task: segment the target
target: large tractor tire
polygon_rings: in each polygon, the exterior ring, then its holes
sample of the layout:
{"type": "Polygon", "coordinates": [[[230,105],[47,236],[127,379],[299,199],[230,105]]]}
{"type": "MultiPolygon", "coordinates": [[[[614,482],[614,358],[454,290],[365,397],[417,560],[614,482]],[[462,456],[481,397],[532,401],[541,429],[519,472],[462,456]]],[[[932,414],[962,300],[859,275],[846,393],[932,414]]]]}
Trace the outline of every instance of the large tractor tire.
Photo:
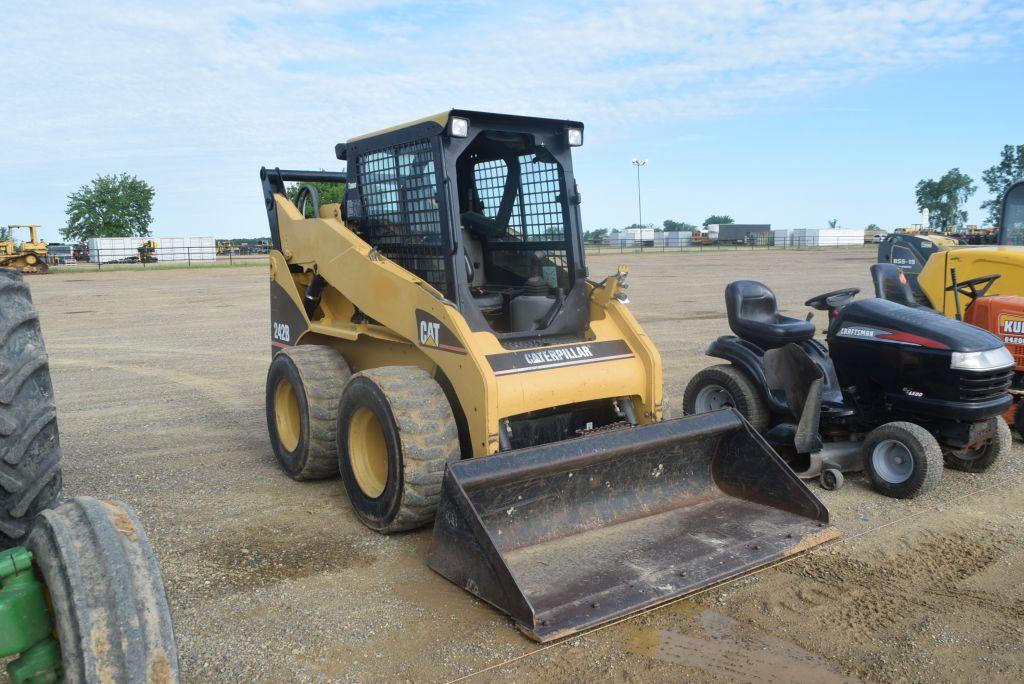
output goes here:
{"type": "Polygon", "coordinates": [[[159,568],[142,526],[133,512],[125,504],[104,502],[88,497],[78,497],[40,515],[26,541],[47,588],[60,647],[65,681],[73,684],[81,682],[151,682],[172,683],[178,681],[178,662],[170,615],[159,568]]]}
{"type": "Polygon", "coordinates": [[[19,544],[27,533],[37,513],[56,504],[61,490],[60,450],[53,390],[46,353],[36,310],[32,303],[29,290],[19,272],[0,268],[0,549],[19,544]]]}
{"type": "Polygon", "coordinates": [[[282,350],[276,354],[269,368],[266,387],[266,416],[273,450],[283,470],[295,480],[321,479],[338,476],[337,433],[338,402],[351,372],[341,353],[332,347],[317,345],[306,345],[282,350]]]}
{"type": "Polygon", "coordinates": [[[770,412],[755,384],[739,369],[730,364],[720,364],[705,369],[696,374],[689,382],[684,392],[684,415],[693,415],[731,407],[735,409],[759,432],[766,430],[771,418],[770,412]]]}
{"type": "Polygon", "coordinates": [[[383,534],[418,528],[432,521],[441,495],[441,487],[446,465],[460,459],[460,448],[455,416],[441,386],[423,369],[406,366],[393,366],[367,370],[354,375],[346,386],[340,404],[337,433],[340,470],[352,505],[359,519],[370,528],[383,534]]]}

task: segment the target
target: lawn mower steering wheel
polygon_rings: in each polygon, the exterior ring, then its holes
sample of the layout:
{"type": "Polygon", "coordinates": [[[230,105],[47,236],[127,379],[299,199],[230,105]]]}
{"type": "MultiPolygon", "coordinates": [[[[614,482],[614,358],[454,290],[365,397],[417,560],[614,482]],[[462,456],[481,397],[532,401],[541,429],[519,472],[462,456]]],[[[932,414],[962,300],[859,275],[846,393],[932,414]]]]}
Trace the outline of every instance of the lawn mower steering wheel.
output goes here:
{"type": "Polygon", "coordinates": [[[811,298],[806,301],[805,305],[817,310],[829,310],[845,304],[847,300],[851,299],[860,292],[859,288],[847,288],[829,292],[811,298]]]}
{"type": "Polygon", "coordinates": [[[967,297],[972,301],[985,295],[997,279],[1001,277],[1001,274],[992,274],[958,282],[954,287],[953,285],[946,287],[946,291],[953,291],[955,289],[961,294],[967,297]]]}

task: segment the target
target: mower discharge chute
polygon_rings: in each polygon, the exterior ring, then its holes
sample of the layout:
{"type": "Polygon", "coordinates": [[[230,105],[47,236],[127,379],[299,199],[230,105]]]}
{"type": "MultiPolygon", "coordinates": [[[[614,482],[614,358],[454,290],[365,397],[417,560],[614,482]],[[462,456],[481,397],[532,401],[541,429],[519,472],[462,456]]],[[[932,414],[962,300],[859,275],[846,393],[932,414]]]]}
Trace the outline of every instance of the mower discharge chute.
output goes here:
{"type": "Polygon", "coordinates": [[[582,123],[455,110],[338,144],[336,154],[347,161],[347,173],[261,170],[271,236],[271,350],[266,395],[271,444],[284,471],[297,480],[341,475],[354,510],[364,525],[388,534],[436,522],[428,564],[442,575],[512,615],[527,633],[541,640],[567,635],[750,570],[835,536],[824,508],[735,413],[663,421],[661,355],[626,307],[627,268],[599,282],[588,280],[571,150],[583,142],[582,123]],[[341,203],[321,203],[320,197],[345,185],[341,203]],[[294,204],[285,183],[298,183],[294,204]]]}

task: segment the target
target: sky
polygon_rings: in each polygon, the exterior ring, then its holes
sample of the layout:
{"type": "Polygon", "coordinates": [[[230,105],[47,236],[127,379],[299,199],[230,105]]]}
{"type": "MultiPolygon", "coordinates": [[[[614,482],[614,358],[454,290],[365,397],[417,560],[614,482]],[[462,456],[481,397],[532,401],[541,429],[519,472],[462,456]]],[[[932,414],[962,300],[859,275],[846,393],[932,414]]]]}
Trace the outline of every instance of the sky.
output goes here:
{"type": "Polygon", "coordinates": [[[581,120],[586,124],[585,145],[573,156],[585,229],[621,227],[638,221],[635,157],[650,160],[640,175],[644,224],[673,220],[700,223],[712,213],[781,228],[823,227],[830,218],[847,227],[899,227],[919,222],[913,186],[958,166],[980,186],[968,207],[971,224],[985,219],[978,206],[988,195],[980,173],[996,162],[1003,144],[1024,144],[1024,3],[1017,1],[802,2],[758,0],[590,2],[404,2],[397,0],[300,1],[58,2],[7,0],[0,39],[0,223],[43,223],[43,236],[54,241],[65,224],[66,196],[99,174],[128,172],[155,186],[153,234],[255,237],[268,234],[257,170],[262,166],[341,170],[333,145],[351,137],[454,107],[581,120]]]}

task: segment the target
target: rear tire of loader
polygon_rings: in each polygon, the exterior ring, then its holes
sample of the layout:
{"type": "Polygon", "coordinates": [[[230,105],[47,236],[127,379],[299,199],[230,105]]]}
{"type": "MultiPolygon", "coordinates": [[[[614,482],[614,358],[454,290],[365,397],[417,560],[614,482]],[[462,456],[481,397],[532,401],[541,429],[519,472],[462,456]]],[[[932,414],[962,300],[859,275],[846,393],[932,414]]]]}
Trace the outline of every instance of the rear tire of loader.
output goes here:
{"type": "Polygon", "coordinates": [[[61,490],[60,449],[53,390],[48,363],[37,313],[21,274],[12,269],[0,268],[0,456],[0,549],[18,544],[28,532],[37,513],[56,504],[61,490]]]}
{"type": "Polygon", "coordinates": [[[163,682],[170,684],[178,681],[178,660],[171,619],[159,567],[141,524],[132,510],[123,504],[102,501],[89,497],[78,497],[42,514],[37,518],[26,543],[45,582],[54,616],[55,631],[59,639],[65,682],[163,682]]]}
{"type": "Polygon", "coordinates": [[[690,380],[684,392],[684,415],[694,415],[712,410],[720,403],[720,408],[729,407],[735,408],[752,426],[758,433],[766,430],[770,421],[770,413],[756,386],[741,370],[730,364],[720,364],[702,370],[690,380]]]}
{"type": "Polygon", "coordinates": [[[455,416],[441,386],[424,369],[408,366],[392,366],[367,370],[353,376],[344,390],[339,409],[337,434],[340,471],[352,505],[359,519],[370,528],[383,534],[414,529],[430,523],[437,509],[446,464],[460,459],[460,447],[455,416]]]}
{"type": "Polygon", "coordinates": [[[336,436],[338,401],[351,372],[341,353],[332,347],[319,345],[303,345],[282,350],[275,355],[268,371],[266,390],[266,408],[267,424],[274,453],[284,471],[295,480],[322,479],[338,475],[337,444],[336,436]]]}

